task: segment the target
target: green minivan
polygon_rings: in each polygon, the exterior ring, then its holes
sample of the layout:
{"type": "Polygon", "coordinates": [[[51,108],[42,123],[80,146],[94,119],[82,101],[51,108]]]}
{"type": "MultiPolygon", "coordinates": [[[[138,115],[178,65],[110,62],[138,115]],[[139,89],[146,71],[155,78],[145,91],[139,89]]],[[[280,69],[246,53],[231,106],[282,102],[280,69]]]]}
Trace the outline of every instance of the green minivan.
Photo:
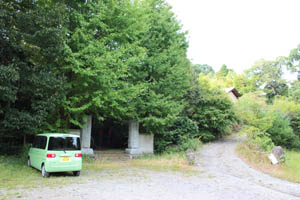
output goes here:
{"type": "Polygon", "coordinates": [[[28,158],[28,166],[33,167],[41,171],[43,177],[49,177],[51,172],[72,172],[74,176],[79,176],[82,168],[82,157],[80,141],[80,137],[76,135],[59,133],[46,133],[44,134],[38,134],[35,138],[33,143],[29,151],[28,158]]]}

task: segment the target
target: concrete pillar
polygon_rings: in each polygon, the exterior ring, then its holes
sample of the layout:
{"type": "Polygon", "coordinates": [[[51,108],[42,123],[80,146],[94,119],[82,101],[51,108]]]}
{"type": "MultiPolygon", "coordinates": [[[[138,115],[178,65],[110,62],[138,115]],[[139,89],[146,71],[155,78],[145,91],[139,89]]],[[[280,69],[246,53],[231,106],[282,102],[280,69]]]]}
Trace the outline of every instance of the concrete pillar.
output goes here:
{"type": "Polygon", "coordinates": [[[128,149],[127,147],[126,152],[132,155],[136,155],[141,154],[139,147],[139,122],[136,120],[130,120],[129,123],[129,130],[128,145],[128,149]]]}
{"type": "Polygon", "coordinates": [[[80,129],[81,141],[82,153],[85,154],[93,154],[93,149],[90,148],[91,140],[91,135],[92,121],[92,117],[91,115],[87,115],[86,117],[86,121],[81,130],[80,129]]]}

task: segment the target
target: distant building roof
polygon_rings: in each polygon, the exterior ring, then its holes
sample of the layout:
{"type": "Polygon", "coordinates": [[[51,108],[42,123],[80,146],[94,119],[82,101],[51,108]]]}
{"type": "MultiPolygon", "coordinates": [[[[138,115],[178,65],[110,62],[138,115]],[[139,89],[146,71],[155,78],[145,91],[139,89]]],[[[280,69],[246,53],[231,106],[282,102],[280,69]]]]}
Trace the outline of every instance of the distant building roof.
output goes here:
{"type": "Polygon", "coordinates": [[[236,88],[232,87],[231,88],[227,88],[223,89],[226,90],[224,91],[228,93],[231,92],[238,98],[242,96],[237,90],[236,88]]]}

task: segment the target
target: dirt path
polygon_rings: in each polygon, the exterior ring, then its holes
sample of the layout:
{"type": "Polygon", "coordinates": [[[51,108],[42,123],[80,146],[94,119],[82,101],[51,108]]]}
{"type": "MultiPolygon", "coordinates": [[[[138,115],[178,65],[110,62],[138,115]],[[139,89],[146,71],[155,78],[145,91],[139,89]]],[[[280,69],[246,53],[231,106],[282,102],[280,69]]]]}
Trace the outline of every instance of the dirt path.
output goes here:
{"type": "Polygon", "coordinates": [[[22,199],[37,199],[74,200],[78,199],[91,200],[168,200],[237,200],[264,200],[268,199],[275,200],[293,200],[300,199],[300,185],[291,183],[271,177],[256,171],[248,166],[235,155],[234,150],[237,143],[236,139],[227,139],[223,141],[206,145],[202,148],[199,154],[199,169],[200,173],[196,175],[187,176],[180,173],[168,172],[155,172],[146,170],[132,169],[127,169],[119,174],[115,174],[112,178],[107,177],[103,178],[101,174],[96,175],[90,180],[83,184],[75,184],[67,186],[62,186],[54,188],[41,188],[28,191],[22,192],[22,199]]]}

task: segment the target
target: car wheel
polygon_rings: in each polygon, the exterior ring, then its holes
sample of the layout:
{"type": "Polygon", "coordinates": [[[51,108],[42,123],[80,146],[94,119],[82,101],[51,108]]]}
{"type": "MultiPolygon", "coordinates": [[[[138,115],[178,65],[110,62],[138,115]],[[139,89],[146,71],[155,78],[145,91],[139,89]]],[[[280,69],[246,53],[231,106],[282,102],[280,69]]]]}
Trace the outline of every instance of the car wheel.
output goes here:
{"type": "Polygon", "coordinates": [[[29,156],[28,159],[27,163],[28,167],[31,167],[31,162],[29,156]]]}
{"type": "Polygon", "coordinates": [[[73,171],[73,175],[76,176],[80,176],[80,171],[73,171]]]}
{"type": "Polygon", "coordinates": [[[48,172],[46,172],[44,163],[42,166],[42,171],[41,169],[42,173],[42,175],[45,179],[46,178],[50,176],[50,173],[48,172]]]}

